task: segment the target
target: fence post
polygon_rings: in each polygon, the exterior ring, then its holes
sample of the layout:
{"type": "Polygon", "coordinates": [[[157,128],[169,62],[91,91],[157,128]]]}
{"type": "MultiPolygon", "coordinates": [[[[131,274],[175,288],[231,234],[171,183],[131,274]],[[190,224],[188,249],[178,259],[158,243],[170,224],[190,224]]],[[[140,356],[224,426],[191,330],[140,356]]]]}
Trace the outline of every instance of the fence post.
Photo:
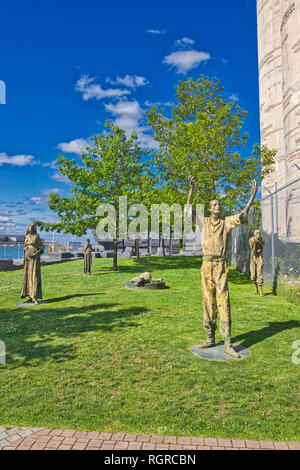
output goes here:
{"type": "Polygon", "coordinates": [[[274,282],[275,272],[275,248],[274,229],[274,222],[273,203],[273,193],[271,196],[271,215],[272,233],[272,278],[274,282]]]}
{"type": "Polygon", "coordinates": [[[275,198],[276,214],[276,231],[278,237],[279,235],[279,222],[278,205],[278,195],[277,182],[275,182],[275,198]]]}
{"type": "Polygon", "coordinates": [[[264,187],[264,189],[266,189],[270,195],[270,199],[271,205],[270,203],[271,209],[271,222],[272,234],[271,238],[272,260],[272,282],[274,282],[275,272],[275,249],[274,230],[274,222],[273,203],[273,193],[268,188],[264,187]]]}

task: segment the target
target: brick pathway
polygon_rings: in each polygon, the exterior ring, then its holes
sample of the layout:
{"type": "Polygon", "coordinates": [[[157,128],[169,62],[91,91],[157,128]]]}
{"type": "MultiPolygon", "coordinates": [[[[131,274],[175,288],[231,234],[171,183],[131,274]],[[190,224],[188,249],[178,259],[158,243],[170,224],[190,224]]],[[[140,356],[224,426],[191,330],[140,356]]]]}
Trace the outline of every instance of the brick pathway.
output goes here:
{"type": "Polygon", "coordinates": [[[165,436],[146,434],[107,433],[74,431],[70,430],[66,430],[22,427],[22,428],[4,426],[6,427],[0,427],[0,449],[3,450],[237,450],[258,450],[300,450],[300,443],[245,440],[186,437],[165,436]]]}

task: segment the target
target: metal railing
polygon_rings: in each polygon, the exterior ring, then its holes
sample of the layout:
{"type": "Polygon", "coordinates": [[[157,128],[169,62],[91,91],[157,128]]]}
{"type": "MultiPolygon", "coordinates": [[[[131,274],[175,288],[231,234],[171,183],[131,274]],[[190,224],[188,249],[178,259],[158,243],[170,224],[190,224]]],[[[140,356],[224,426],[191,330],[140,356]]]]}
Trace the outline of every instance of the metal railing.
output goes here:
{"type": "MultiPolygon", "coordinates": [[[[264,186],[263,187],[269,194],[262,198],[262,203],[270,197],[270,204],[271,226],[271,246],[272,268],[272,278],[274,282],[276,275],[276,264],[275,241],[275,234],[279,235],[279,208],[278,195],[281,191],[285,190],[300,181],[300,177],[299,177],[279,188],[278,187],[277,183],[275,183],[275,189],[273,192],[264,186]],[[276,227],[276,232],[274,225],[274,195],[275,197],[275,205],[276,227]]],[[[294,166],[300,171],[300,167],[294,162],[294,166]]]]}

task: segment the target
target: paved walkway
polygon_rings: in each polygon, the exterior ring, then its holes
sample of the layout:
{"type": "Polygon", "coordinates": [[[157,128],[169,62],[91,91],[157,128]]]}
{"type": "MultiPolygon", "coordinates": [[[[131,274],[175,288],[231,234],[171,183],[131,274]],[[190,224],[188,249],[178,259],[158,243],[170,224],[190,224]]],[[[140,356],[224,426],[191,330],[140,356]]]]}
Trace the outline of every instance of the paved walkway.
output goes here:
{"type": "Polygon", "coordinates": [[[5,450],[300,450],[300,443],[245,440],[186,437],[165,436],[146,434],[107,433],[101,432],[87,432],[67,430],[36,428],[4,426],[0,428],[0,449],[5,450]]]}

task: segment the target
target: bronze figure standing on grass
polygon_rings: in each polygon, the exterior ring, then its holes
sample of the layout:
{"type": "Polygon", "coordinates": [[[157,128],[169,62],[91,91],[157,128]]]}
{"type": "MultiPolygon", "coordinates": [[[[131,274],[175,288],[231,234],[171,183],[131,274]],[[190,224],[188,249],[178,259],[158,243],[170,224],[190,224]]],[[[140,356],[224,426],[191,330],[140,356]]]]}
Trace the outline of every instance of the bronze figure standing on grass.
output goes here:
{"type": "Polygon", "coordinates": [[[87,239],[87,241],[84,247],[84,273],[86,274],[90,274],[91,276],[92,262],[92,246],[89,239],[87,239]]]}
{"type": "Polygon", "coordinates": [[[259,230],[254,230],[254,236],[249,240],[249,244],[251,251],[251,260],[250,265],[251,279],[254,284],[256,289],[255,293],[257,294],[260,293],[260,296],[263,296],[262,286],[264,281],[263,276],[263,257],[264,241],[261,235],[259,230]],[[259,285],[259,290],[257,289],[259,285]]]}
{"type": "Polygon", "coordinates": [[[231,319],[230,304],[228,286],[228,270],[226,260],[226,248],[228,236],[233,228],[238,226],[243,223],[247,223],[247,216],[251,205],[257,193],[257,183],[254,179],[251,185],[251,196],[249,201],[243,211],[239,214],[227,217],[223,220],[220,216],[220,202],[217,200],[210,201],[209,206],[210,217],[205,217],[202,235],[203,261],[201,272],[202,276],[203,316],[204,329],[205,329],[208,339],[205,343],[199,345],[198,349],[205,349],[215,346],[215,332],[217,327],[216,322],[218,309],[220,316],[220,333],[224,340],[225,348],[225,352],[229,355],[235,358],[241,357],[233,348],[231,342],[231,319]]]}
{"type": "Polygon", "coordinates": [[[21,298],[29,297],[27,301],[29,303],[34,302],[38,306],[38,300],[43,298],[42,297],[41,268],[40,267],[40,257],[44,250],[44,245],[41,239],[37,233],[37,229],[35,224],[28,225],[24,243],[24,277],[21,298]]]}

